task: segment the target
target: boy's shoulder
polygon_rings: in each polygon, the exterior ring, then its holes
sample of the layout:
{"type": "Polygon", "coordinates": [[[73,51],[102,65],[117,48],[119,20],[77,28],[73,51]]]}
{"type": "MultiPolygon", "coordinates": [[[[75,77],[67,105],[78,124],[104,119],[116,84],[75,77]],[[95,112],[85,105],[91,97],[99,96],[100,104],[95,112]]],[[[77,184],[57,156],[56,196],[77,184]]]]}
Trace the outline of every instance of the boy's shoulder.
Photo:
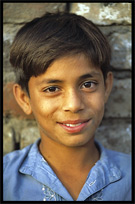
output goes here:
{"type": "Polygon", "coordinates": [[[33,144],[29,145],[20,150],[16,150],[7,154],[3,157],[3,167],[5,171],[7,167],[16,166],[16,167],[18,166],[24,161],[25,157],[27,157],[29,151],[30,151],[32,145],[33,144]]]}
{"type": "Polygon", "coordinates": [[[127,163],[131,162],[131,154],[129,154],[125,153],[112,150],[106,149],[108,156],[111,157],[114,161],[118,161],[129,162],[127,163]]]}
{"type": "Polygon", "coordinates": [[[131,158],[132,160],[131,154],[123,153],[124,152],[120,152],[113,150],[109,150],[111,149],[106,148],[100,143],[98,142],[99,145],[102,152],[101,157],[101,161],[103,157],[103,160],[107,160],[108,166],[111,163],[116,165],[118,168],[119,169],[123,172],[123,171],[127,171],[127,170],[131,169],[131,161],[132,163],[131,158]]]}
{"type": "Polygon", "coordinates": [[[106,154],[108,158],[108,161],[113,162],[111,163],[115,164],[122,173],[123,175],[124,173],[124,175],[129,173],[130,175],[131,173],[131,165],[132,161],[131,161],[132,159],[131,154],[127,154],[122,152],[114,151],[115,150],[106,149],[106,154]]]}

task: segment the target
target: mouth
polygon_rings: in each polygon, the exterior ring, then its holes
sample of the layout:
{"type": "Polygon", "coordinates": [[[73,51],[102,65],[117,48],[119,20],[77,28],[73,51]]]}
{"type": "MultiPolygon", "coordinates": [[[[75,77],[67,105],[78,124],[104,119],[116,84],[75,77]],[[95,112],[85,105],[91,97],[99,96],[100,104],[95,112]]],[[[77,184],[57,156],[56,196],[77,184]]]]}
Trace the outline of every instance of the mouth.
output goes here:
{"type": "Polygon", "coordinates": [[[63,123],[58,123],[61,127],[69,133],[78,133],[82,131],[82,129],[83,131],[85,127],[86,129],[88,122],[91,120],[89,119],[87,120],[77,120],[72,121],[70,120],[61,122],[63,123]]]}

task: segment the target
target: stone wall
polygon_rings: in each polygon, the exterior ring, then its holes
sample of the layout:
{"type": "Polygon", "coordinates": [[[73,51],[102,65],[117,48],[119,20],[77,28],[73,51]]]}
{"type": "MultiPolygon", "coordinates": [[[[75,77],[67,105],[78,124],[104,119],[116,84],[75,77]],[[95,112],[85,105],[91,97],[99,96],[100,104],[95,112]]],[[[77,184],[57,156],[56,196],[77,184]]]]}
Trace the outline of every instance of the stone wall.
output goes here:
{"type": "Polygon", "coordinates": [[[10,46],[16,33],[23,24],[36,17],[40,16],[46,12],[65,11],[81,15],[93,21],[107,37],[112,47],[112,58],[111,63],[114,68],[114,83],[113,90],[105,109],[105,115],[101,125],[96,132],[96,138],[106,147],[119,151],[127,153],[131,152],[131,3],[4,3],[4,8],[3,12],[4,16],[4,24],[3,28],[4,32],[3,74],[4,89],[3,104],[3,121],[4,129],[3,127],[4,154],[5,154],[16,149],[22,148],[36,140],[39,136],[39,134],[37,126],[33,116],[26,116],[17,104],[12,93],[12,88],[15,78],[13,70],[9,62],[9,54],[10,46]]]}

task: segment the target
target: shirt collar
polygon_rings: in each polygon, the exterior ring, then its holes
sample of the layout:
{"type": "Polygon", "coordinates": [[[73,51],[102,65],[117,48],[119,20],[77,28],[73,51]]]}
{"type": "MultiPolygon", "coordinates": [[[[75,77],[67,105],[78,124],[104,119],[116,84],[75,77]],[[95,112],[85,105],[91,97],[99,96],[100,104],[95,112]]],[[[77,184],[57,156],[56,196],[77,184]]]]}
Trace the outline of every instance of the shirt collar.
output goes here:
{"type": "Polygon", "coordinates": [[[101,190],[105,187],[111,183],[118,181],[122,177],[122,173],[113,160],[108,154],[108,150],[102,146],[99,142],[95,141],[95,142],[98,147],[100,151],[100,158],[93,167],[90,171],[87,178],[86,182],[82,189],[80,194],[77,200],[85,200],[90,196],[101,190]]]}
{"type": "MultiPolygon", "coordinates": [[[[113,159],[108,156],[107,149],[102,146],[101,144],[96,141],[95,141],[97,145],[100,150],[100,158],[94,166],[90,171],[87,178],[86,182],[81,191],[77,200],[84,200],[88,198],[91,195],[99,191],[109,184],[118,180],[121,178],[121,172],[114,162],[113,163],[113,159]]],[[[27,156],[24,160],[19,170],[22,174],[25,174],[30,175],[38,181],[45,185],[49,187],[53,190],[60,195],[64,190],[64,197],[65,199],[69,198],[69,194],[62,184],[59,180],[54,172],[40,153],[38,149],[38,145],[40,141],[40,139],[38,139],[31,147],[27,156]]]]}
{"type": "Polygon", "coordinates": [[[38,149],[38,145],[40,141],[40,139],[38,139],[31,147],[31,148],[27,156],[24,160],[19,170],[20,173],[29,175],[31,176],[39,182],[44,185],[48,187],[53,191],[62,197],[64,196],[65,201],[66,200],[73,200],[71,196],[64,186],[62,184],[52,169],[48,164],[47,162],[40,153],[38,149]]]}

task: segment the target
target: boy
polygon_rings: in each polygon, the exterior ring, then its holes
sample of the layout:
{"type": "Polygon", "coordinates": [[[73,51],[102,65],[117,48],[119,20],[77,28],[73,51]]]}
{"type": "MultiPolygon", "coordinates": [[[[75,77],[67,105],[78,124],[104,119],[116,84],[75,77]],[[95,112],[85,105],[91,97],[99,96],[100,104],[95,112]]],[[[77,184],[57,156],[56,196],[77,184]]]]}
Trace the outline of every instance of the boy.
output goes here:
{"type": "Polygon", "coordinates": [[[106,39],[97,27],[90,21],[81,16],[65,13],[48,13],[28,23],[20,29],[16,36],[11,48],[10,61],[16,71],[17,81],[13,88],[14,95],[18,103],[26,114],[30,114],[33,112],[39,128],[41,138],[33,144],[24,148],[24,149],[7,154],[4,158],[4,200],[13,201],[94,201],[131,201],[131,171],[130,156],[125,154],[105,149],[100,143],[94,140],[94,135],[97,128],[102,120],[104,112],[104,107],[107,101],[112,88],[113,76],[110,67],[110,48],[106,39]]]}

